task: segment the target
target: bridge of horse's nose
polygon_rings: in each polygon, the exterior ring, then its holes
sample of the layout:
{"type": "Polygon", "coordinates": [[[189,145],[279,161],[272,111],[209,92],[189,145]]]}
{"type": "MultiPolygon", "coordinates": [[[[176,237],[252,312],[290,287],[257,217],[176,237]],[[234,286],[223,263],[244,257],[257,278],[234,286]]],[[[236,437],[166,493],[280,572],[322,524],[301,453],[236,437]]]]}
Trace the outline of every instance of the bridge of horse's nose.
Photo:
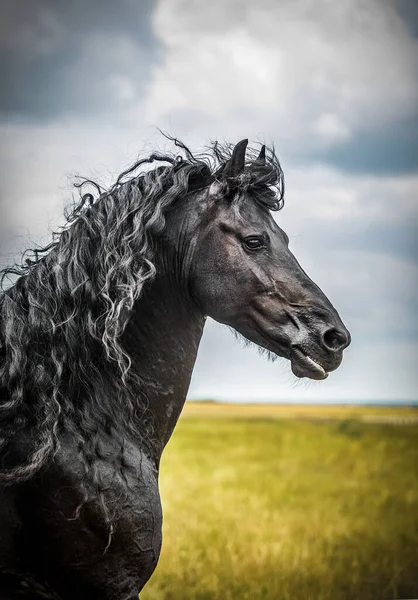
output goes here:
{"type": "Polygon", "coordinates": [[[326,330],[322,333],[322,340],[325,347],[330,351],[335,352],[343,350],[350,344],[351,338],[350,334],[347,330],[333,327],[326,330]]]}

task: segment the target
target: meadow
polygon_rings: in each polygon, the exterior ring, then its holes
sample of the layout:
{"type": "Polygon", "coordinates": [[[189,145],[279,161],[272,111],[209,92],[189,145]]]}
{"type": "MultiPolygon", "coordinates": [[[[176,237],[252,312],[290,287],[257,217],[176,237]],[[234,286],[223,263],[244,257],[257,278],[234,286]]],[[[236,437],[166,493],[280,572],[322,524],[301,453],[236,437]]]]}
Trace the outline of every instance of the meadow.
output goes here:
{"type": "Polygon", "coordinates": [[[418,598],[418,412],[416,408],[269,406],[243,406],[188,402],[162,460],[160,485],[164,511],[163,548],[158,568],[141,594],[141,600],[382,600],[418,598]]]}

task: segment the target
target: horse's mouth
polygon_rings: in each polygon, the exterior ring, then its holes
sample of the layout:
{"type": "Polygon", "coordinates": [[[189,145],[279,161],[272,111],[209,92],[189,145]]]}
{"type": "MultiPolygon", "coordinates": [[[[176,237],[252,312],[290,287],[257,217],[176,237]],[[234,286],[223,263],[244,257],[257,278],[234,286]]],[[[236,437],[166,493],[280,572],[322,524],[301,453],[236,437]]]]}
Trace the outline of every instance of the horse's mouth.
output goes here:
{"type": "Polygon", "coordinates": [[[322,380],[328,377],[328,372],[317,362],[298,348],[292,348],[291,359],[291,365],[292,371],[298,378],[308,377],[315,380],[322,380]]]}

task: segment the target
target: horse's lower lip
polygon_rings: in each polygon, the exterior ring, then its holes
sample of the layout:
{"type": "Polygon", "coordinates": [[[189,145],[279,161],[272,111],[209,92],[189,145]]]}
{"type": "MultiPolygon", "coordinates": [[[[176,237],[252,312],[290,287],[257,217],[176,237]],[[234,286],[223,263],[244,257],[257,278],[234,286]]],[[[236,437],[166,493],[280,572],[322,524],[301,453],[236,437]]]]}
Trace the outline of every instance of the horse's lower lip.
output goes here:
{"type": "Polygon", "coordinates": [[[291,367],[294,374],[299,378],[306,377],[316,380],[322,380],[328,377],[328,374],[322,366],[302,351],[299,349],[295,348],[292,350],[291,361],[291,367]]]}

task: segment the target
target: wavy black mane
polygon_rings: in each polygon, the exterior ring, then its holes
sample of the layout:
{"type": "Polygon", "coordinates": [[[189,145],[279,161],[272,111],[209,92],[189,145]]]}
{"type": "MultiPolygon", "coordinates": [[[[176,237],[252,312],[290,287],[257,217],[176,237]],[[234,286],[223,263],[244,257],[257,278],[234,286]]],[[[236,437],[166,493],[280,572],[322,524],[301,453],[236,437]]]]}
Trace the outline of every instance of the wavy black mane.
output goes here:
{"type": "MultiPolygon", "coordinates": [[[[30,478],[55,455],[62,435],[74,435],[85,470],[91,470],[96,457],[100,457],[101,441],[104,435],[115,447],[115,470],[123,460],[124,439],[130,434],[152,440],[152,431],[146,427],[146,391],[140,380],[130,372],[130,359],[120,344],[121,336],[145,284],[155,276],[154,240],[164,230],[166,211],[189,195],[207,186],[220,175],[231,154],[232,146],[215,143],[203,154],[195,156],[179,141],[173,140],[181,150],[182,156],[153,154],[141,159],[119,176],[115,184],[106,191],[89,179],[76,183],[81,198],[68,214],[66,224],[47,247],[33,251],[33,256],[19,267],[5,269],[1,276],[18,275],[17,281],[0,295],[0,481],[13,483],[30,478]],[[123,421],[115,398],[124,405],[123,421]],[[24,449],[17,444],[23,433],[26,440],[24,449]],[[138,431],[138,414],[142,415],[143,430],[138,431]]],[[[258,164],[254,149],[247,153],[249,167],[237,179],[223,184],[236,191],[245,191],[270,210],[279,210],[283,203],[283,174],[273,149],[269,149],[265,164],[258,164]]]]}

